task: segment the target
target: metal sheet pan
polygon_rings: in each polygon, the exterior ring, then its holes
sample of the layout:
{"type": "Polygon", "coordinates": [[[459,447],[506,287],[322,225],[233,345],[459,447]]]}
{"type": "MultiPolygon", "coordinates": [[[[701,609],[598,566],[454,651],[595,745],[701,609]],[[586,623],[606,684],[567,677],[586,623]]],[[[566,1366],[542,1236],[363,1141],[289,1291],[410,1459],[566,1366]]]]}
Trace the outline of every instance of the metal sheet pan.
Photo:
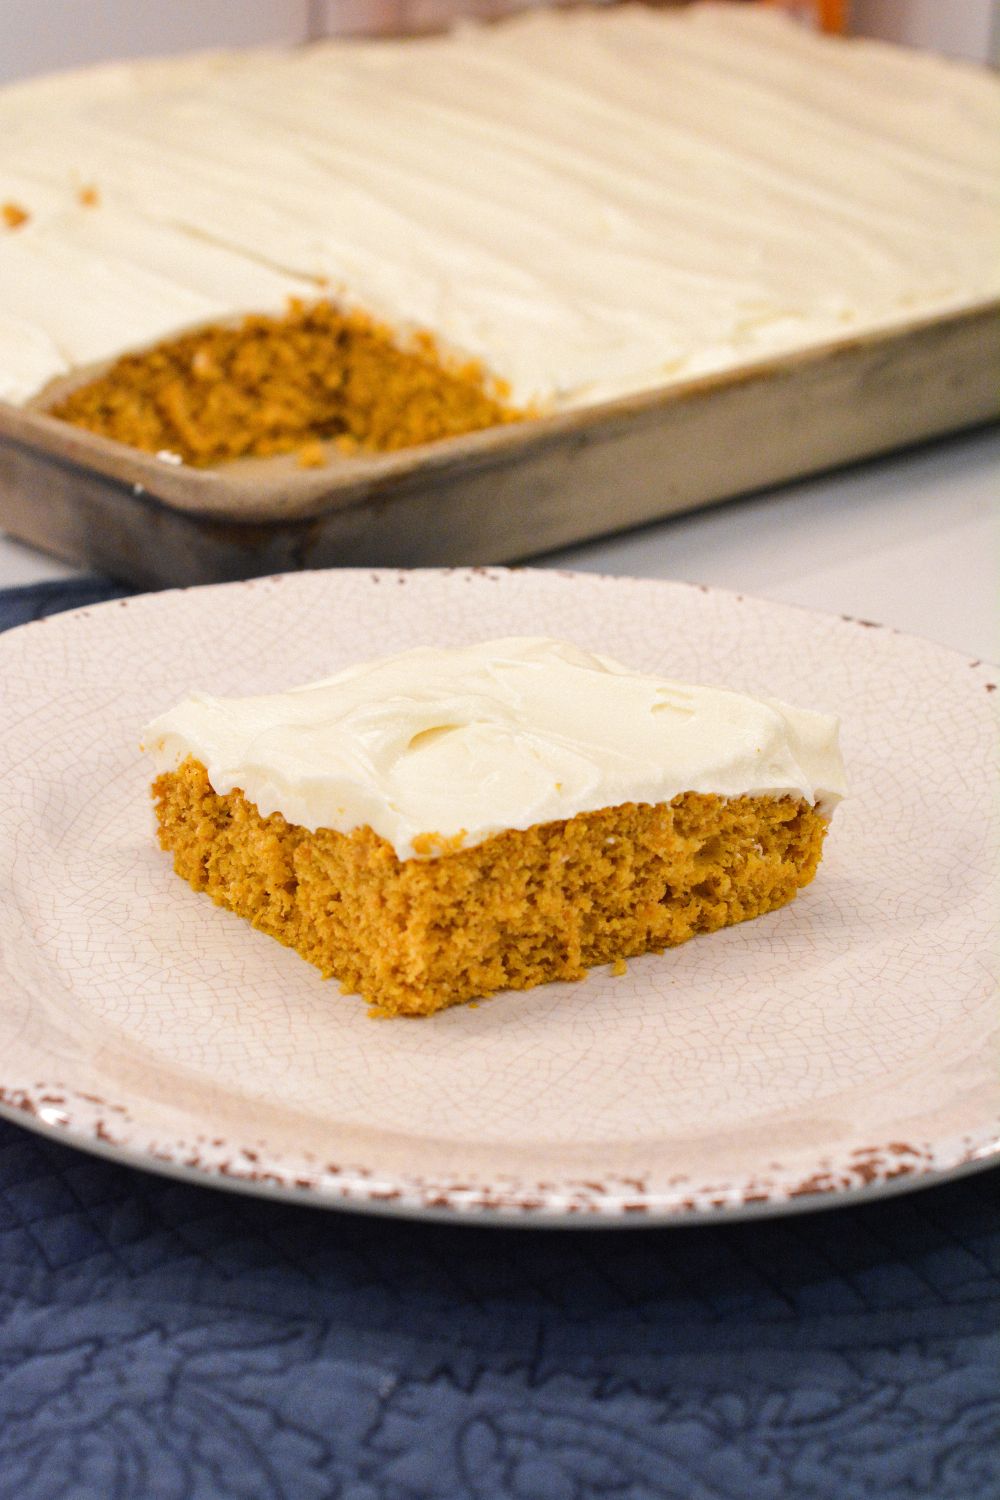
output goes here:
{"type": "Polygon", "coordinates": [[[149,587],[228,580],[299,568],[350,565],[408,566],[512,562],[1000,417],[1000,303],[992,302],[961,313],[916,321],[643,394],[385,455],[346,457],[334,452],[324,468],[302,470],[291,457],[245,460],[207,471],[177,466],[57,421],[40,411],[0,405],[0,529],[62,558],[149,587]]]}

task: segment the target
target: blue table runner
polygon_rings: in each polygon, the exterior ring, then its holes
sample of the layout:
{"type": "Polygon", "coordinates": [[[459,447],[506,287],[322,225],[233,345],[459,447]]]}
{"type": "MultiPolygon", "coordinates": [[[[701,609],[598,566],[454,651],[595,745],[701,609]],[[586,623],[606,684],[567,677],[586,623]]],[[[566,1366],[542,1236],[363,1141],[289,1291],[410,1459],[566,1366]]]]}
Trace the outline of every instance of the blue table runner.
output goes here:
{"type": "MultiPolygon", "coordinates": [[[[1000,1500],[1000,1170],[891,1199],[781,1219],[680,1229],[537,1231],[426,1224],[299,1208],[177,1182],[89,1157],[0,1120],[0,1496],[14,1500],[451,1500],[799,1500],[1000,1500]]],[[[0,593],[0,628],[128,592],[97,578],[0,593]]]]}

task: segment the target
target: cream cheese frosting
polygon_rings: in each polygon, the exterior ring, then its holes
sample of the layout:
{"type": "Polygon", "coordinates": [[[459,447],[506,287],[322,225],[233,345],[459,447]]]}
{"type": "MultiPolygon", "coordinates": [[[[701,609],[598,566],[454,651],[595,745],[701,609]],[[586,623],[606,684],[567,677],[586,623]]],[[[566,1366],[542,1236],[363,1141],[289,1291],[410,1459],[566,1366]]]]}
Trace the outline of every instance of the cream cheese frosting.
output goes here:
{"type": "Polygon", "coordinates": [[[279,811],[292,825],[349,832],[365,824],[389,842],[400,859],[415,857],[421,834],[473,845],[505,829],[519,829],[626,802],[658,804],[684,792],[801,797],[828,817],[846,789],[835,717],[719,688],[682,684],[641,673],[567,643],[546,638],[513,637],[452,649],[421,648],[349,668],[330,678],[274,695],[225,699],[196,692],[145,729],[143,748],[153,752],[158,771],[173,770],[190,754],[203,763],[214,791],[223,796],[239,787],[264,817],[279,811]]]}
{"type": "Polygon", "coordinates": [[[659,385],[864,330],[975,305],[1000,294],[1000,83],[986,71],[866,42],[824,39],[761,7],[703,4],[666,14],[639,7],[538,13],[423,40],[325,43],[294,51],[207,55],[115,65],[18,84],[0,91],[0,200],[19,204],[29,221],[0,233],[0,400],[24,404],[55,378],[198,325],[284,307],[287,297],[329,295],[405,329],[421,326],[509,381],[516,402],[566,406],[659,385]]]}

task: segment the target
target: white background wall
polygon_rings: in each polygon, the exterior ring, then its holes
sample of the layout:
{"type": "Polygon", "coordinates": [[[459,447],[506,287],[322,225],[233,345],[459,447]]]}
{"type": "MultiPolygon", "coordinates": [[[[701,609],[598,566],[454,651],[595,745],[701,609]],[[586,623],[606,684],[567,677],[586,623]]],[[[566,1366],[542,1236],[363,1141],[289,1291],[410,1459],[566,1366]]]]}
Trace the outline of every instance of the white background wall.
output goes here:
{"type": "Polygon", "coordinates": [[[0,80],[108,59],[179,51],[199,47],[297,42],[306,38],[311,0],[0,0],[0,80]]]}
{"type": "Polygon", "coordinates": [[[488,15],[531,4],[536,0],[0,0],[0,83],[28,75],[117,58],[172,53],[197,48],[299,43],[319,35],[371,31],[397,32],[443,25],[445,18],[463,10],[488,15]]]}
{"type": "Polygon", "coordinates": [[[851,0],[852,31],[925,46],[953,56],[1000,64],[1000,4],[995,0],[851,0]]]}
{"type": "MultiPolygon", "coordinates": [[[[323,34],[371,29],[400,30],[437,24],[448,14],[462,9],[492,14],[532,0],[0,0],[0,83],[21,76],[113,58],[174,52],[200,47],[292,44],[323,34]]],[[[852,0],[852,30],[986,61],[1000,62],[1000,0],[852,0]]]]}

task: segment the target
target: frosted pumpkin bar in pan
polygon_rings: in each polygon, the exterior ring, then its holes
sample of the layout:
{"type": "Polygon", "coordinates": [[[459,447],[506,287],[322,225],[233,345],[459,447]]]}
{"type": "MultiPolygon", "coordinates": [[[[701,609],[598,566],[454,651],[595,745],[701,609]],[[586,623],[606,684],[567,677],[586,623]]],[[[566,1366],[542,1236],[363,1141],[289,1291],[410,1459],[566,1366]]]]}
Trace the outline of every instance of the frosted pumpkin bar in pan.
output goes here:
{"type": "Polygon", "coordinates": [[[188,882],[298,952],[384,1014],[424,1014],[495,991],[581,978],[590,967],[671,946],[786,905],[814,876],[831,814],[845,787],[835,718],[768,700],[660,679],[548,638],[516,637],[448,650],[424,648],[350,668],[329,679],[275,695],[237,699],[193,695],[148,725],[144,740],[159,769],[154,785],[160,843],[188,882]]]}
{"type": "Polygon", "coordinates": [[[1000,294],[996,228],[1000,199],[1000,82],[989,72],[876,43],[818,36],[772,8],[701,4],[662,12],[638,6],[539,12],[424,39],[330,42],[294,50],[215,54],[101,67],[0,89],[0,400],[45,405],[58,388],[57,415],[98,432],[196,464],[298,448],[332,437],[348,448],[387,449],[648,389],[854,334],[971,307],[1000,294]],[[95,367],[105,372],[67,397],[64,383],[95,367]]]}

